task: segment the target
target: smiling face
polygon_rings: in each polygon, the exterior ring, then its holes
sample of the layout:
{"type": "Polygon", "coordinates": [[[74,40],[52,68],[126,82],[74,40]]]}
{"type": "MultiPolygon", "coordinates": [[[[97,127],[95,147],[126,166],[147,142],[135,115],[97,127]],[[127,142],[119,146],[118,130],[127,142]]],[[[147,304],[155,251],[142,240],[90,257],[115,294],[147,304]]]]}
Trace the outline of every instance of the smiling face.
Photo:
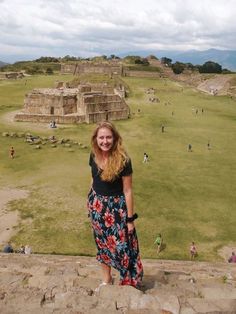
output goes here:
{"type": "Polygon", "coordinates": [[[114,143],[114,137],[112,132],[110,129],[103,127],[105,128],[100,128],[97,133],[97,138],[96,136],[97,144],[98,146],[103,153],[105,153],[109,152],[112,148],[114,143]]]}

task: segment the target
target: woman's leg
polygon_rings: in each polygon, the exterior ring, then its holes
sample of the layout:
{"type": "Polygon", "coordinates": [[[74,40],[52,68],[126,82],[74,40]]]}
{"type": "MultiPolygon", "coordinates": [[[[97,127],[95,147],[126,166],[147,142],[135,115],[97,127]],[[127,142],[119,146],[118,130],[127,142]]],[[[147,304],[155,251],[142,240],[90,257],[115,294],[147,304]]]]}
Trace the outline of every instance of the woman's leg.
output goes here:
{"type": "Polygon", "coordinates": [[[112,281],[111,271],[111,267],[103,263],[101,263],[102,275],[103,282],[107,283],[111,283],[112,281]]]}

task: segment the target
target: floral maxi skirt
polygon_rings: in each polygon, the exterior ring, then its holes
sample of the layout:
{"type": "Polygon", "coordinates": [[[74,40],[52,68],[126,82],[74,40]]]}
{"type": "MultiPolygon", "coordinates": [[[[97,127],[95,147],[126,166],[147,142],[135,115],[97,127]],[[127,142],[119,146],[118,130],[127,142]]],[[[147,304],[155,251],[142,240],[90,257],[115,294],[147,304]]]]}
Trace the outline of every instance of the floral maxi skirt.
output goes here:
{"type": "Polygon", "coordinates": [[[126,218],[127,220],[127,209],[124,195],[114,196],[103,196],[95,193],[95,191],[91,190],[88,196],[88,205],[89,215],[91,219],[95,242],[98,250],[97,255],[97,259],[98,261],[114,268],[120,272],[120,285],[131,285],[135,287],[139,286],[141,282],[143,274],[143,267],[140,259],[138,241],[137,235],[135,229],[134,229],[132,233],[128,233],[126,218]]]}

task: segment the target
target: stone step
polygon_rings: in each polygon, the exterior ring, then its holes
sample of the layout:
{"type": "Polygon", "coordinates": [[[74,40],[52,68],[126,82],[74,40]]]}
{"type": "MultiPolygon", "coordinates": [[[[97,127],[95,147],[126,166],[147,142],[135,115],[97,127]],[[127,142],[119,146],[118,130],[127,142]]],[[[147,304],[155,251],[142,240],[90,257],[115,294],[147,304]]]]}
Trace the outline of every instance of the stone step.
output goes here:
{"type": "Polygon", "coordinates": [[[69,256],[43,255],[0,254],[0,314],[27,313],[69,313],[73,314],[86,313],[127,313],[132,314],[145,313],[149,314],[153,313],[168,314],[219,313],[228,314],[236,313],[236,270],[235,265],[224,263],[215,263],[180,261],[148,260],[143,260],[145,274],[143,281],[143,287],[139,290],[129,286],[119,286],[119,274],[113,270],[114,285],[102,286],[99,292],[95,292],[95,288],[101,283],[99,265],[94,258],[69,256]]]}

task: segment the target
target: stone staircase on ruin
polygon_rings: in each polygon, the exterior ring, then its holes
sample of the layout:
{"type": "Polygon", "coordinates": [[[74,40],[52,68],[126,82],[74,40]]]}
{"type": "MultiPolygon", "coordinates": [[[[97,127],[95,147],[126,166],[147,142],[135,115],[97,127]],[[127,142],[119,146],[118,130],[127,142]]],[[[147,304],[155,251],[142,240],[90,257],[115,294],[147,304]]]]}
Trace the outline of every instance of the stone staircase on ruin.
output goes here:
{"type": "Polygon", "coordinates": [[[231,314],[236,313],[236,266],[225,262],[217,263],[182,261],[143,260],[145,274],[141,291],[129,286],[118,286],[118,274],[114,271],[114,286],[103,286],[98,293],[94,291],[100,282],[100,273],[99,266],[95,259],[90,257],[77,257],[73,256],[5,254],[0,253],[0,314],[7,314],[36,313],[91,314],[107,313],[148,314],[154,313],[161,314],[193,314],[197,313],[214,314],[231,314]]]}
{"type": "Polygon", "coordinates": [[[163,64],[162,64],[160,60],[152,59],[148,59],[149,62],[151,66],[159,67],[162,78],[170,78],[174,79],[176,76],[173,72],[173,71],[170,67],[166,66],[163,64]]]}

